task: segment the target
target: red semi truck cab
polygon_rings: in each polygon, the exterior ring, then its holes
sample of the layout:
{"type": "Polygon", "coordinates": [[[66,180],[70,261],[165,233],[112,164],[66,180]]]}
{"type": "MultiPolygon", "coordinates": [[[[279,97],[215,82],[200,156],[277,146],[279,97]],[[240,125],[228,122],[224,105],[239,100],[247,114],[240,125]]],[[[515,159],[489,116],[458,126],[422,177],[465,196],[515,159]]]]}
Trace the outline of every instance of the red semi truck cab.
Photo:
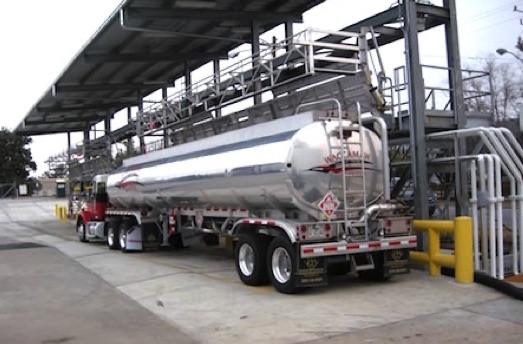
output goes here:
{"type": "Polygon", "coordinates": [[[90,239],[98,238],[102,239],[106,236],[104,221],[105,213],[109,205],[109,199],[106,189],[107,175],[98,175],[93,178],[93,187],[88,196],[87,201],[83,204],[78,213],[77,224],[77,233],[81,241],[87,241],[90,239]]]}

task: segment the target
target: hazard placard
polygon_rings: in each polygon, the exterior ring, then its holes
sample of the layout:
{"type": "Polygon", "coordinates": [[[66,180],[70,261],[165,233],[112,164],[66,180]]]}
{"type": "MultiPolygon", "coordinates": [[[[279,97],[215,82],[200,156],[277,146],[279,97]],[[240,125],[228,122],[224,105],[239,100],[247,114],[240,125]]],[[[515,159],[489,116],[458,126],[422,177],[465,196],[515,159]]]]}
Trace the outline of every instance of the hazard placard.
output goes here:
{"type": "Polygon", "coordinates": [[[327,218],[330,218],[338,208],[340,204],[340,202],[337,197],[336,197],[332,191],[329,191],[319,203],[318,208],[324,213],[327,218]]]}

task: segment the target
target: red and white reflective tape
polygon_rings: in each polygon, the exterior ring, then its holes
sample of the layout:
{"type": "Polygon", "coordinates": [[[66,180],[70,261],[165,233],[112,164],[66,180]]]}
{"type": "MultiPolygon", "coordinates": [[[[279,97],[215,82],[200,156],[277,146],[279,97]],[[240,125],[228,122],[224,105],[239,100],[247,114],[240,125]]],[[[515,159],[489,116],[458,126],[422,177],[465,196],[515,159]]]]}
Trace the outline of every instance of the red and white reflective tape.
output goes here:
{"type": "Polygon", "coordinates": [[[303,258],[318,256],[338,255],[345,254],[350,254],[373,251],[408,248],[412,248],[416,247],[417,241],[415,236],[409,236],[400,238],[381,241],[345,243],[319,244],[303,245],[300,250],[302,259],[303,258]]]}
{"type": "Polygon", "coordinates": [[[276,221],[272,220],[251,219],[245,219],[241,221],[244,224],[263,225],[270,226],[274,226],[276,225],[276,221]]]}

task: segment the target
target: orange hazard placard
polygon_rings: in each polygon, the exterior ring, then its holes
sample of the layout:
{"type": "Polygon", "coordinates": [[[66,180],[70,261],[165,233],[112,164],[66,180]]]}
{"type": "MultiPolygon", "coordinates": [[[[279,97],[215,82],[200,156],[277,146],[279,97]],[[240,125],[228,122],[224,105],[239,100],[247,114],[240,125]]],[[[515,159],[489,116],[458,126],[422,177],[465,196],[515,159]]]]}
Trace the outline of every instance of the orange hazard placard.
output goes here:
{"type": "Polygon", "coordinates": [[[332,191],[329,191],[320,202],[319,201],[318,208],[328,217],[326,218],[330,218],[338,208],[340,204],[340,202],[337,198],[333,193],[332,191]]]}

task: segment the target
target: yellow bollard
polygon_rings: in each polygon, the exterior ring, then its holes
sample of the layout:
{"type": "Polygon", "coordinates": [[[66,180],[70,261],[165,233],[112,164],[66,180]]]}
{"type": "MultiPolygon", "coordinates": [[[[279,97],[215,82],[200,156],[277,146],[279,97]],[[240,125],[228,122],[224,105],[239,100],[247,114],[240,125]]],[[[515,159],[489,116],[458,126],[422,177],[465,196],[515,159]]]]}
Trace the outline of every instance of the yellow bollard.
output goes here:
{"type": "Polygon", "coordinates": [[[457,282],[464,283],[472,283],[474,275],[473,252],[472,219],[469,217],[457,217],[455,220],[455,277],[457,282]]]}
{"type": "Polygon", "coordinates": [[[57,204],[55,204],[55,216],[59,218],[60,216],[59,209],[59,205],[57,204]]]}
{"type": "Polygon", "coordinates": [[[62,220],[64,223],[67,222],[67,216],[66,207],[64,206],[61,207],[62,220]]]}

